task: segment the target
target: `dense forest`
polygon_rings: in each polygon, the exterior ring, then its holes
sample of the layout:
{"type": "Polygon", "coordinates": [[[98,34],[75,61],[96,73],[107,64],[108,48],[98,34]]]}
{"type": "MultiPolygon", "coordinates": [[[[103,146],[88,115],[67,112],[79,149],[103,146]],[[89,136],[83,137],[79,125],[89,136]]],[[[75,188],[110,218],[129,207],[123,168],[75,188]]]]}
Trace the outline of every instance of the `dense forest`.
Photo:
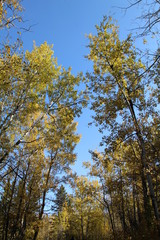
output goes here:
{"type": "MultiPolygon", "coordinates": [[[[24,51],[19,31],[15,42],[1,38],[0,53],[0,239],[5,240],[123,240],[153,240],[160,239],[160,83],[159,79],[160,71],[160,51],[158,45],[155,52],[137,48],[135,42],[137,38],[143,38],[144,45],[152,36],[159,36],[160,8],[160,0],[135,0],[126,7],[125,11],[135,5],[145,7],[139,19],[141,24],[135,33],[131,32],[126,38],[120,40],[118,24],[110,17],[104,17],[96,28],[96,34],[88,34],[88,43],[89,54],[85,57],[93,63],[93,72],[81,73],[74,76],[70,68],[66,69],[58,65],[53,49],[46,42],[39,46],[35,44],[32,51],[24,51]],[[93,114],[92,119],[102,135],[102,140],[99,144],[104,149],[100,152],[96,151],[90,151],[92,162],[84,162],[84,168],[88,169],[88,177],[80,176],[73,172],[71,167],[77,158],[75,148],[81,138],[76,131],[77,123],[74,118],[80,117],[84,108],[90,108],[93,114]],[[66,184],[72,189],[70,194],[66,189],[66,184]]],[[[10,34],[15,27],[24,24],[22,16],[23,4],[20,0],[0,0],[0,29],[4,36],[10,34]]]]}

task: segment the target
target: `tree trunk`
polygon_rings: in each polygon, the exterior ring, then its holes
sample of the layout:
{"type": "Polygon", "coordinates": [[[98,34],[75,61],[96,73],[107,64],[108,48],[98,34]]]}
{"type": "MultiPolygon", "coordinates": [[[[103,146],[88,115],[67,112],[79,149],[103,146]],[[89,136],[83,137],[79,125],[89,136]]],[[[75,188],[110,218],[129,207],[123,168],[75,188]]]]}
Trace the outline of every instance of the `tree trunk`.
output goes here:
{"type": "Polygon", "coordinates": [[[11,239],[14,239],[14,237],[16,233],[17,230],[21,230],[19,229],[18,228],[18,222],[20,222],[20,218],[22,205],[24,196],[26,183],[27,181],[28,173],[30,166],[30,162],[29,160],[27,168],[23,181],[22,188],[21,192],[18,206],[17,215],[15,221],[15,222],[12,228],[11,239]]]}
{"type": "Polygon", "coordinates": [[[159,213],[158,206],[155,195],[154,191],[153,186],[152,180],[150,172],[146,159],[146,155],[145,144],[140,128],[138,124],[134,110],[132,101],[131,100],[129,101],[130,105],[130,109],[131,113],[134,123],[136,131],[136,134],[138,138],[140,144],[141,150],[142,151],[141,154],[142,170],[145,171],[147,179],[150,195],[152,201],[152,205],[154,212],[155,217],[157,221],[157,226],[159,234],[160,237],[160,217],[159,213]]]}
{"type": "MultiPolygon", "coordinates": [[[[127,105],[131,115],[134,125],[137,137],[139,141],[139,145],[141,149],[141,160],[142,166],[147,178],[148,187],[149,187],[150,196],[152,201],[152,205],[154,213],[154,215],[157,221],[157,226],[159,234],[160,237],[160,218],[157,201],[156,200],[154,191],[153,186],[152,180],[149,169],[146,159],[146,155],[145,144],[141,131],[140,127],[138,123],[134,109],[133,103],[128,93],[128,95],[127,95],[120,83],[118,77],[115,77],[116,82],[121,91],[125,101],[127,105]]],[[[113,66],[110,66],[110,67],[113,72],[113,66]]],[[[128,91],[127,87],[125,90],[128,91]]]]}
{"type": "Polygon", "coordinates": [[[126,227],[125,212],[124,208],[124,204],[123,189],[123,182],[122,178],[121,169],[120,170],[120,189],[121,193],[120,191],[121,197],[122,211],[122,216],[123,226],[124,234],[124,238],[125,240],[126,227]]]}
{"type": "Polygon", "coordinates": [[[106,199],[105,200],[105,196],[103,199],[108,211],[109,215],[109,217],[112,229],[114,240],[116,240],[116,237],[114,223],[112,217],[111,210],[110,212],[110,207],[106,199]]]}
{"type": "Polygon", "coordinates": [[[157,221],[157,226],[159,234],[160,237],[160,218],[157,201],[156,200],[154,191],[153,186],[152,180],[149,169],[146,159],[146,155],[145,144],[141,131],[140,127],[138,123],[134,109],[132,100],[126,94],[123,89],[123,88],[117,78],[116,81],[118,85],[121,90],[127,105],[128,105],[129,110],[134,124],[137,137],[139,141],[139,145],[141,149],[141,160],[142,166],[147,178],[148,188],[149,186],[150,196],[152,201],[152,205],[154,213],[154,215],[157,221]]]}
{"type": "Polygon", "coordinates": [[[5,234],[5,238],[3,239],[8,240],[8,230],[9,226],[10,214],[10,210],[12,202],[14,191],[15,189],[16,179],[17,181],[18,169],[14,180],[12,186],[11,196],[9,202],[8,208],[7,211],[6,219],[5,234]]]}
{"type": "MultiPolygon", "coordinates": [[[[45,188],[43,192],[42,203],[39,215],[39,218],[37,218],[41,221],[43,216],[45,204],[46,195],[48,186],[48,181],[49,183],[51,169],[53,164],[53,160],[55,159],[57,155],[57,150],[55,154],[53,158],[52,156],[52,152],[51,155],[51,159],[47,175],[45,186],[45,188]]],[[[33,240],[36,240],[39,232],[39,226],[37,226],[37,227],[34,234],[33,240]]]]}

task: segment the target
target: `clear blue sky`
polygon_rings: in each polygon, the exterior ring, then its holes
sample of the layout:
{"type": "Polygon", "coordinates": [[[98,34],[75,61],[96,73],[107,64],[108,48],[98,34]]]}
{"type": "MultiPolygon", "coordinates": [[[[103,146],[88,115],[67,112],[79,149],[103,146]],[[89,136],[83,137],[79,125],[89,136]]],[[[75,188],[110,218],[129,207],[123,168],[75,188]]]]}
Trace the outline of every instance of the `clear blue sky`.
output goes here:
{"type": "MultiPolygon", "coordinates": [[[[133,8],[125,15],[123,11],[117,7],[127,6],[128,2],[127,0],[45,0],[24,0],[23,4],[25,11],[23,14],[25,20],[28,20],[27,25],[34,25],[31,32],[27,32],[22,34],[24,45],[24,49],[32,50],[33,42],[34,40],[38,46],[39,45],[46,41],[50,44],[54,45],[53,49],[58,60],[58,64],[63,66],[66,68],[70,66],[72,67],[72,73],[76,74],[81,71],[85,72],[91,70],[91,64],[83,57],[87,54],[88,50],[86,46],[88,42],[85,35],[91,33],[95,33],[95,25],[100,23],[104,15],[112,15],[114,19],[118,20],[118,24],[120,25],[120,34],[123,39],[129,33],[129,29],[135,25],[133,20],[137,11],[137,8],[133,8]]],[[[88,124],[91,120],[90,116],[91,114],[90,110],[85,109],[83,114],[78,120],[79,124],[78,127],[78,131],[82,136],[81,140],[76,149],[77,155],[77,160],[74,169],[76,169],[78,174],[85,174],[85,171],[82,167],[82,162],[90,159],[89,149],[99,149],[99,143],[101,139],[101,136],[95,127],[88,128],[88,124]]]]}

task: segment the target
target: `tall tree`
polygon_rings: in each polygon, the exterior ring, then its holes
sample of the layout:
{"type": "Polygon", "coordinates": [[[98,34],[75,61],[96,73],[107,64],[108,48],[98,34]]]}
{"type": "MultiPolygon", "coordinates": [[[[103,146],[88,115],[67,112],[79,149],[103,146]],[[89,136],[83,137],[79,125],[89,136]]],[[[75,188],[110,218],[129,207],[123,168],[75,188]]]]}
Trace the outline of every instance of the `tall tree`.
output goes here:
{"type": "Polygon", "coordinates": [[[63,206],[65,203],[67,199],[67,194],[65,189],[63,185],[61,185],[59,189],[58,187],[55,197],[56,199],[54,201],[54,207],[56,211],[61,212],[63,208],[63,206]]]}
{"type": "Polygon", "coordinates": [[[111,151],[115,150],[117,146],[128,139],[135,139],[138,144],[140,153],[141,175],[142,180],[143,194],[145,201],[145,212],[147,217],[149,213],[149,204],[147,184],[148,184],[149,192],[152,202],[152,207],[157,223],[158,230],[160,230],[158,204],[155,195],[153,184],[153,180],[151,175],[148,161],[145,136],[144,131],[145,127],[157,116],[157,102],[155,101],[155,108],[153,108],[150,101],[144,96],[147,94],[147,87],[153,84],[153,79],[148,78],[145,74],[145,67],[142,63],[134,46],[130,35],[126,40],[120,41],[118,34],[118,27],[114,25],[111,19],[104,18],[103,22],[98,26],[96,26],[97,30],[97,35],[93,36],[89,35],[90,42],[89,46],[90,50],[90,54],[88,55],[88,59],[92,60],[94,65],[94,74],[88,74],[89,82],[89,88],[91,92],[91,98],[93,99],[91,109],[95,111],[94,120],[100,127],[100,131],[102,132],[106,129],[111,133],[103,137],[103,143],[106,146],[105,151],[106,155],[111,151]]]}

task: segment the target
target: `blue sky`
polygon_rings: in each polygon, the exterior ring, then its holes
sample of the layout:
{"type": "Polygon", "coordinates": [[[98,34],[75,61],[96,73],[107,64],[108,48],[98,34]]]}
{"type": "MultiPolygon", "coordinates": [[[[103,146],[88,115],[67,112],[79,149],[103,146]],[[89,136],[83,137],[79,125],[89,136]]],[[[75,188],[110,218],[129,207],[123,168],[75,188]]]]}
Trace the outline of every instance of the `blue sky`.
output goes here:
{"type": "MultiPolygon", "coordinates": [[[[104,15],[111,15],[118,21],[118,25],[120,25],[120,34],[121,38],[125,38],[129,31],[134,26],[135,22],[134,20],[137,13],[137,8],[133,8],[125,14],[119,7],[123,7],[127,6],[128,2],[127,0],[57,0],[33,0],[24,0],[23,5],[25,10],[23,14],[25,20],[29,21],[25,23],[29,26],[32,25],[31,32],[26,32],[22,33],[23,41],[25,50],[32,50],[33,42],[34,40],[38,46],[45,41],[49,44],[54,44],[53,48],[59,64],[66,68],[70,66],[72,67],[72,73],[76,74],[81,71],[85,72],[87,71],[91,71],[91,64],[84,57],[88,52],[87,46],[88,42],[86,35],[90,33],[95,34],[95,25],[100,23],[104,15]]],[[[88,127],[88,124],[91,120],[90,116],[91,112],[87,109],[85,109],[82,115],[78,120],[79,124],[78,127],[78,131],[82,136],[81,140],[76,149],[77,155],[77,161],[74,168],[79,175],[87,173],[82,167],[82,162],[90,159],[89,149],[93,150],[95,149],[99,150],[99,143],[102,137],[99,133],[97,128],[93,127],[88,127]]]]}

